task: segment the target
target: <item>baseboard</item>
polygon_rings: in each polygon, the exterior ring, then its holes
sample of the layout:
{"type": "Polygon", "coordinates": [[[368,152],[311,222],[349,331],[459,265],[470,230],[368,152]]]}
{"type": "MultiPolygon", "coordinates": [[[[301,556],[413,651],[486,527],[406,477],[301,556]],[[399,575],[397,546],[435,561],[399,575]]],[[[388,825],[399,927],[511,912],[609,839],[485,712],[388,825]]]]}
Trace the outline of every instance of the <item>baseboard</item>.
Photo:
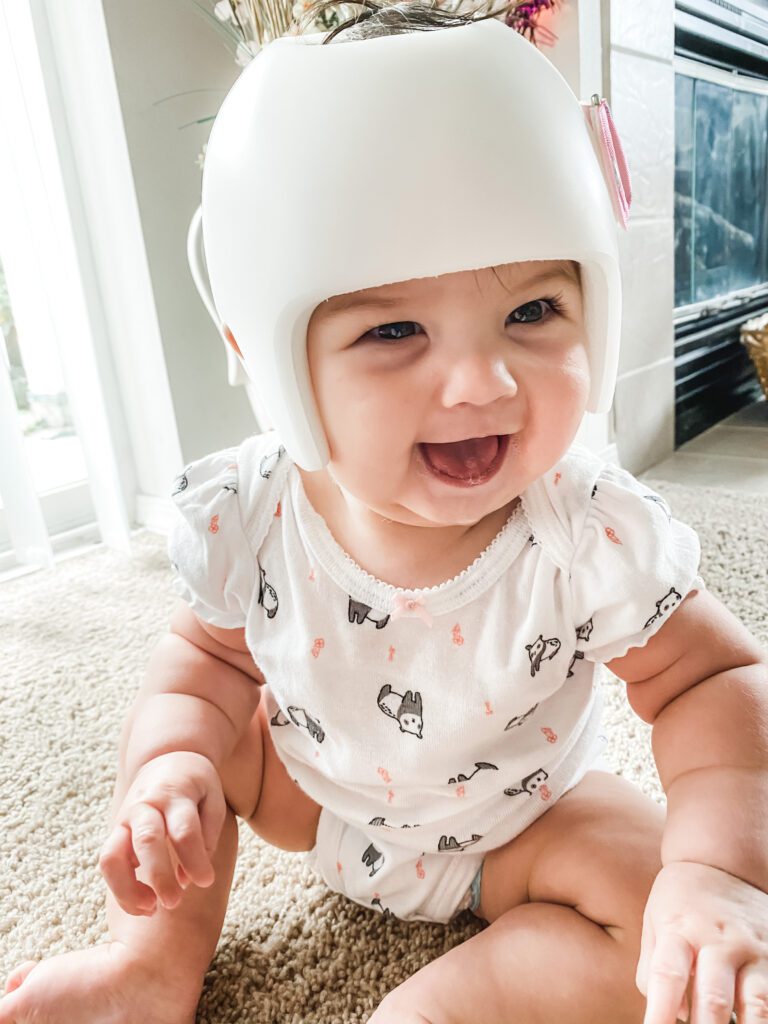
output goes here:
{"type": "MultiPolygon", "coordinates": [[[[63,531],[53,535],[50,539],[54,565],[69,558],[85,553],[101,545],[101,535],[97,524],[93,522],[67,531],[63,531]]],[[[46,567],[40,565],[19,563],[13,550],[0,552],[0,583],[38,571],[46,567]]]]}

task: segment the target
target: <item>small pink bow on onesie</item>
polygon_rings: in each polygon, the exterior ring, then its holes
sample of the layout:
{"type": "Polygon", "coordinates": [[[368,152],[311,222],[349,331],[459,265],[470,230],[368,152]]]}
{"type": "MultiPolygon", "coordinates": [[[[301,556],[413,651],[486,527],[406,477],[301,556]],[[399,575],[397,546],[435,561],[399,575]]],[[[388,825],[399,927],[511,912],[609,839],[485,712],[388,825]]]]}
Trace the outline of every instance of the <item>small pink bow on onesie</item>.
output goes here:
{"type": "Polygon", "coordinates": [[[401,592],[396,594],[393,601],[393,610],[391,614],[391,619],[393,620],[405,617],[417,617],[421,619],[431,628],[433,619],[424,606],[424,599],[409,597],[405,594],[401,592]]]}

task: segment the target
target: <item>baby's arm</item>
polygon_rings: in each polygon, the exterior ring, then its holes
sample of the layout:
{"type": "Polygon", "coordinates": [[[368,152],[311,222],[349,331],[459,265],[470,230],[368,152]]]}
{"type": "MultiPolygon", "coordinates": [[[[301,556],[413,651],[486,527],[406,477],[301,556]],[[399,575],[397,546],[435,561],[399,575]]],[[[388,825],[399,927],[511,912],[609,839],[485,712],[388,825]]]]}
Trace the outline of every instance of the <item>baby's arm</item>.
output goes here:
{"type": "Polygon", "coordinates": [[[204,755],[218,768],[233,751],[255,712],[259,699],[259,686],[264,680],[245,644],[244,630],[221,629],[203,622],[180,600],[172,615],[169,632],[159,642],[152,653],[141,689],[130,712],[124,735],[124,764],[128,778],[133,778],[142,765],[159,755],[175,751],[186,751],[204,755]]]}
{"type": "Polygon", "coordinates": [[[190,881],[207,887],[213,880],[211,860],[225,816],[225,801],[217,770],[233,752],[255,712],[263,679],[247,649],[242,630],[223,630],[201,623],[182,601],[172,616],[170,631],[153,650],[142,687],[123,727],[120,754],[121,773],[125,782],[124,797],[113,815],[112,829],[102,850],[99,867],[124,911],[134,914],[153,907],[155,893],[167,907],[178,903],[178,885],[190,881]]]}
{"type": "Polygon", "coordinates": [[[714,866],[768,891],[768,856],[764,824],[768,819],[768,653],[742,623],[707,590],[693,591],[644,648],[632,648],[627,655],[606,664],[609,669],[627,681],[627,698],[639,717],[653,725],[652,738],[653,753],[667,800],[667,820],[662,843],[662,863],[693,862],[714,866]]]}
{"type": "Polygon", "coordinates": [[[672,1024],[678,1017],[725,1021],[734,1007],[740,1021],[764,1016],[768,998],[768,847],[765,836],[768,817],[768,653],[729,610],[706,591],[692,591],[645,647],[631,649],[627,655],[608,663],[609,668],[628,682],[627,697],[639,716],[653,725],[652,744],[659,775],[667,797],[667,816],[661,847],[662,866],[645,905],[636,984],[647,999],[645,1024],[672,1024]]]}

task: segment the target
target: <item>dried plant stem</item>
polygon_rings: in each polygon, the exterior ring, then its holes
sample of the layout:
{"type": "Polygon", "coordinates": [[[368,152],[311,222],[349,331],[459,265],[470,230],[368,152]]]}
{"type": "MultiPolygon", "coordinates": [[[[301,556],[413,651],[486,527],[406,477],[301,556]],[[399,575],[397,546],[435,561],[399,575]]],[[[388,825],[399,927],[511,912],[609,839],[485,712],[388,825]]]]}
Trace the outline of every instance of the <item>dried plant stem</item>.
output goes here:
{"type": "MultiPolygon", "coordinates": [[[[334,30],[324,42],[330,42],[335,35],[371,17],[379,11],[391,6],[398,7],[397,0],[328,0],[318,3],[305,2],[306,15],[294,14],[294,0],[228,0],[232,24],[226,33],[230,39],[239,37],[240,45],[250,48],[253,43],[260,49],[273,40],[296,30],[300,33],[321,28],[334,30]]],[[[531,14],[532,3],[528,0],[501,0],[502,5],[494,9],[495,0],[422,0],[424,7],[432,9],[447,18],[444,24],[459,23],[450,21],[451,14],[460,19],[463,8],[476,20],[506,16],[506,23],[534,39],[534,33],[538,32],[546,43],[552,44],[556,39],[553,33],[533,20],[539,11],[531,14]]],[[[541,5],[546,8],[557,6],[559,0],[546,1],[541,5]]],[[[199,0],[192,0],[196,7],[205,10],[199,0]]],[[[220,32],[225,26],[217,23],[220,32]]]]}
{"type": "MultiPolygon", "coordinates": [[[[253,36],[261,45],[286,33],[292,24],[292,9],[282,0],[244,0],[249,14],[249,19],[253,28],[253,36]]],[[[234,4],[234,0],[230,0],[230,4],[234,4]]]]}
{"type": "Polygon", "coordinates": [[[229,4],[232,14],[234,20],[243,37],[244,41],[247,41],[247,37],[242,25],[241,25],[238,14],[236,0],[229,0],[229,4]]]}

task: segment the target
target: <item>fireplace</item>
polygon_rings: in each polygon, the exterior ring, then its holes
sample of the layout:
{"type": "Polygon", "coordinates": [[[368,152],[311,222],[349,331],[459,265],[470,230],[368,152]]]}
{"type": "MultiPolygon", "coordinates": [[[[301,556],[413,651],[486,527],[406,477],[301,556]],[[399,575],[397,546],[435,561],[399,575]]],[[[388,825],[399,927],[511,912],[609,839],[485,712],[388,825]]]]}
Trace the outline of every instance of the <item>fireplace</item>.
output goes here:
{"type": "Polygon", "coordinates": [[[747,318],[768,310],[768,1],[678,0],[675,12],[675,446],[679,446],[762,395],[751,361],[739,339],[739,328],[747,318]]]}

